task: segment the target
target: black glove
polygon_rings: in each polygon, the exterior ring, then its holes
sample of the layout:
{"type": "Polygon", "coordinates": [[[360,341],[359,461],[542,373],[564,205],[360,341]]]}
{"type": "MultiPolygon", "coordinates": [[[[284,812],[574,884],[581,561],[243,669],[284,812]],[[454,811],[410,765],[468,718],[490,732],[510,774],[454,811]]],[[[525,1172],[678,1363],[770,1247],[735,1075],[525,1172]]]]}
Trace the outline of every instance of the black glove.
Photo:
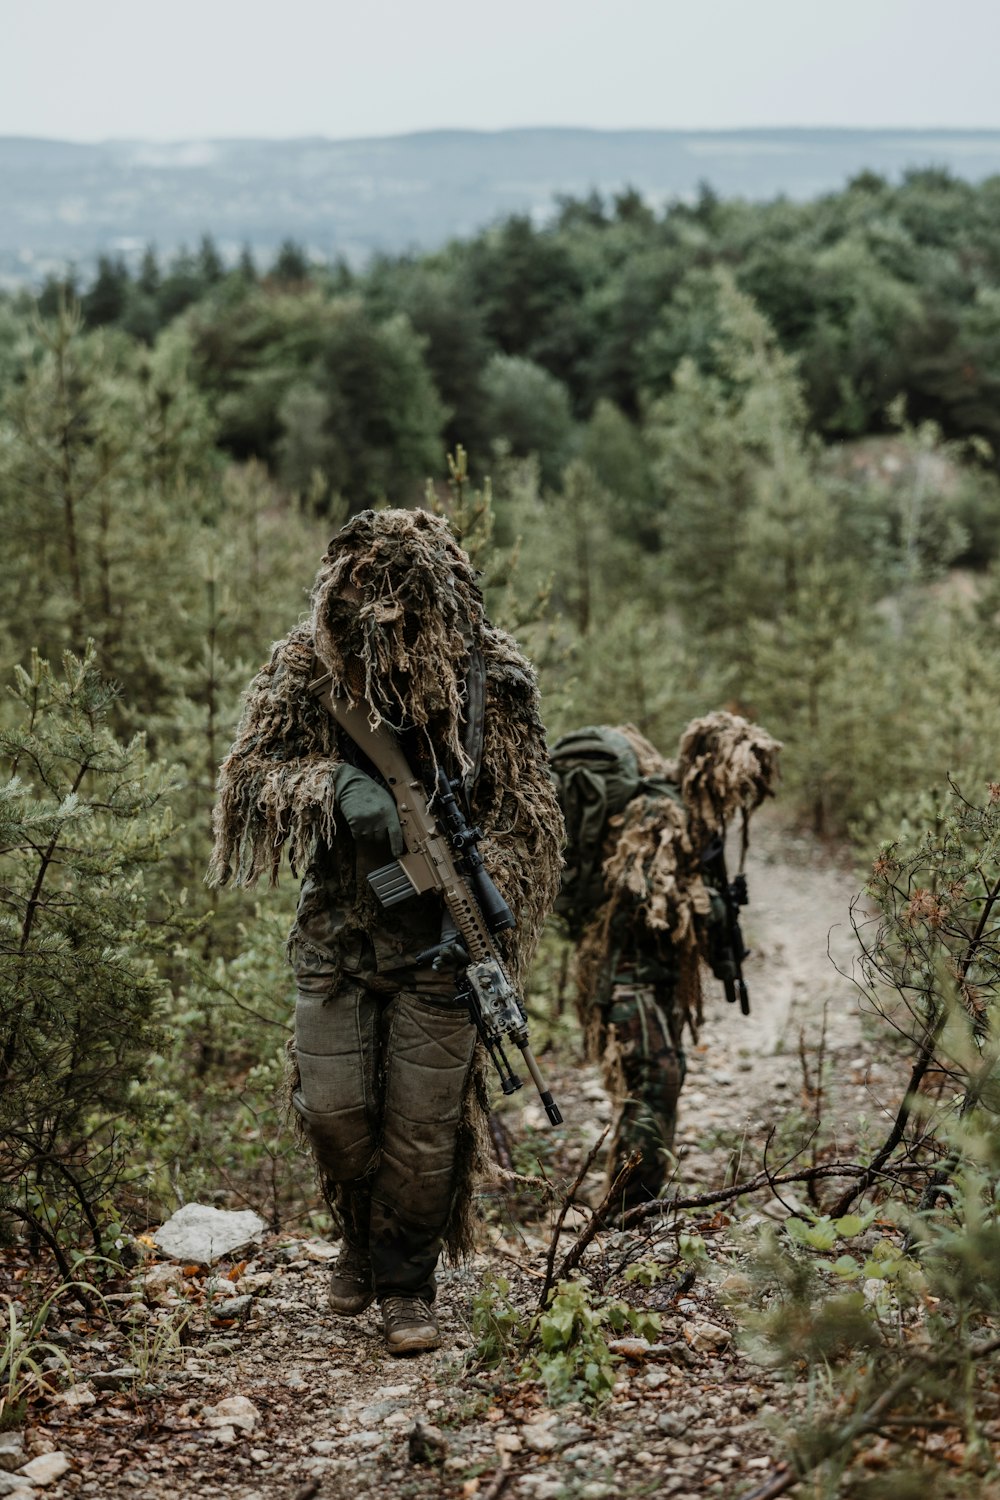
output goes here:
{"type": "Polygon", "coordinates": [[[334,788],[337,809],[342,813],[356,841],[388,840],[393,857],[399,857],[406,849],[395,803],[389,791],[360,770],[347,764],[340,764],[334,774],[334,788]]]}

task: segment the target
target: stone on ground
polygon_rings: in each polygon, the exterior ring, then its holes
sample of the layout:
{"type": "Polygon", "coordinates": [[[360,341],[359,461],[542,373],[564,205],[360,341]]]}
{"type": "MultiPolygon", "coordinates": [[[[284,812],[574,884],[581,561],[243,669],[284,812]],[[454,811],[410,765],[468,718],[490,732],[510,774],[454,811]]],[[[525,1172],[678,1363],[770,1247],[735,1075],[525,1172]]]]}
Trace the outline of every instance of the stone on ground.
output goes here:
{"type": "Polygon", "coordinates": [[[163,1253],[173,1259],[185,1263],[208,1265],[245,1247],[261,1237],[267,1226],[260,1216],[249,1210],[238,1211],[224,1210],[190,1202],[173,1214],[153,1235],[154,1242],[163,1253]]]}

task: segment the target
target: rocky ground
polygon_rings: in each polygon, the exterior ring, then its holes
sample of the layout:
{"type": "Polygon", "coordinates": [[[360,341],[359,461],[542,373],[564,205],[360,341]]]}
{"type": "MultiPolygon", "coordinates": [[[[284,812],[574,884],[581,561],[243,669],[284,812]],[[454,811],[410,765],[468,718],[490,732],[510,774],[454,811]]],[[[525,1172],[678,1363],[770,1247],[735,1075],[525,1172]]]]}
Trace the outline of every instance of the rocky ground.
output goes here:
{"type": "MultiPolygon", "coordinates": [[[[628,1234],[600,1233],[585,1258],[594,1297],[616,1296],[660,1314],[661,1327],[651,1340],[620,1340],[614,1390],[602,1405],[549,1403],[540,1384],[503,1376],[476,1363],[472,1308],[496,1275],[508,1279],[510,1299],[527,1311],[537,1303],[551,1226],[529,1193],[494,1192],[481,1251],[471,1265],[442,1273],[439,1298],[446,1338],[442,1351],[405,1360],[386,1356],[374,1307],[355,1321],[337,1320],[325,1308],[325,1283],[332,1246],[314,1239],[279,1234],[208,1272],[152,1257],[111,1293],[122,1318],[117,1331],[74,1314],[49,1325],[53,1396],[20,1431],[0,1435],[0,1495],[22,1492],[59,1497],[229,1497],[254,1500],[389,1496],[599,1500],[603,1497],[742,1495],[752,1492],[782,1460],[781,1421],[801,1394],[749,1357],[734,1310],[748,1286],[743,1265],[761,1228],[800,1201],[789,1191],[780,1203],[766,1189],[752,1199],[666,1218],[628,1234]],[[625,1268],[644,1261],[647,1275],[626,1281],[625,1268]],[[76,1381],[67,1387],[59,1373],[68,1359],[76,1381]]],[[[737,1159],[755,1167],[766,1151],[775,1171],[803,1146],[802,1164],[818,1149],[850,1152],[863,1114],[879,1139],[897,1094],[892,1063],[873,1062],[849,972],[854,951],[848,911],[859,880],[819,845],[762,817],[748,866],[751,900],[744,924],[754,954],[746,964],[753,1013],[746,1019],[711,986],[707,1015],[683,1095],[677,1192],[688,1196],[721,1184],[737,1159]],[[816,1116],[823,1118],[820,1136],[809,1142],[816,1116]]],[[[538,1175],[534,1145],[552,1181],[570,1179],[611,1112],[596,1074],[568,1055],[545,1058],[568,1123],[557,1143],[546,1135],[537,1105],[524,1103],[508,1118],[519,1170],[538,1175]]],[[[585,1210],[571,1211],[562,1250],[588,1220],[585,1210]]],[[[26,1261],[13,1275],[34,1275],[26,1261]]]]}

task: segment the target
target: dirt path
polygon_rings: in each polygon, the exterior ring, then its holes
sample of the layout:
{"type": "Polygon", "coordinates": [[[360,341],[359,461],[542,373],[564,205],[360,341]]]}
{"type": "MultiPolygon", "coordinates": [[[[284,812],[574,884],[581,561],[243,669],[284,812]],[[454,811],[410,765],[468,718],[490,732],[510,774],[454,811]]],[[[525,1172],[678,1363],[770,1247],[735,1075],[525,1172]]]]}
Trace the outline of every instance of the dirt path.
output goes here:
{"type": "Polygon", "coordinates": [[[850,976],[856,972],[857,942],[851,924],[851,906],[862,884],[855,871],[813,838],[790,833],[767,808],[757,819],[747,865],[750,900],[742,922],[751,954],[744,967],[752,1000],[748,1019],[722,999],[719,985],[710,985],[700,1045],[692,1049],[682,1105],[680,1143],[685,1152],[685,1175],[701,1177],[718,1165],[714,1154],[704,1163],[697,1156],[698,1141],[720,1129],[757,1138],[796,1109],[816,1107],[814,1098],[803,1104],[804,1080],[800,1049],[804,1044],[810,1087],[816,1086],[816,1053],[822,1048],[825,1059],[823,1112],[852,1121],[859,1111],[877,1118],[890,1100],[882,1094],[890,1072],[866,1056],[858,989],[850,976]]]}
{"type": "MultiPolygon", "coordinates": [[[[739,1495],[761,1480],[781,1451],[765,1422],[788,1405],[784,1386],[740,1352],[726,1298],[741,1287],[730,1217],[710,1210],[684,1227],[702,1236],[708,1252],[682,1283],[674,1230],[662,1225],[644,1238],[603,1235],[589,1258],[605,1291],[658,1311],[663,1323],[656,1342],[624,1353],[612,1399],[596,1409],[578,1402],[549,1407],[537,1383],[504,1384],[469,1365],[473,1300],[490,1274],[503,1274],[520,1306],[530,1308],[536,1298],[548,1230],[542,1220],[526,1229],[495,1199],[481,1253],[472,1265],[440,1277],[446,1348],[408,1361],[385,1355],[374,1308],[354,1322],[333,1319],[325,1308],[325,1282],[330,1246],[287,1236],[274,1237],[222,1290],[248,1298],[231,1318],[217,1284],[206,1304],[204,1276],[135,1296],[138,1331],[130,1345],[94,1337],[81,1320],[69,1319],[59,1335],[79,1372],[73,1404],[56,1400],[28,1435],[31,1451],[65,1453],[72,1467],[39,1495],[260,1500],[383,1496],[537,1500],[601,1500],[605,1497],[739,1495]],[[142,1370],[123,1389],[106,1391],[87,1372],[120,1365],[139,1348],[142,1370]],[[669,1269],[654,1286],[622,1281],[621,1268],[638,1255],[660,1259],[669,1269]],[[157,1320],[196,1307],[180,1351],[157,1320]]],[[[825,1009],[829,1088],[839,1118],[877,1114],[879,1069],[867,1065],[856,992],[827,956],[849,968],[853,951],[847,910],[859,882],[811,840],[791,835],[772,818],[759,820],[748,870],[751,898],[745,924],[753,955],[746,967],[754,1012],[748,1020],[713,992],[684,1093],[679,1140],[684,1185],[719,1183],[735,1142],[756,1151],[773,1125],[789,1134],[815,1098],[803,1095],[798,1033],[805,1034],[807,1067],[813,1069],[825,1009]]],[[[595,1073],[569,1058],[550,1067],[570,1126],[560,1166],[571,1169],[610,1112],[595,1073]]],[[[0,1471],[0,1495],[16,1480],[0,1471]]],[[[518,1111],[530,1123],[532,1105],[518,1111]]]]}

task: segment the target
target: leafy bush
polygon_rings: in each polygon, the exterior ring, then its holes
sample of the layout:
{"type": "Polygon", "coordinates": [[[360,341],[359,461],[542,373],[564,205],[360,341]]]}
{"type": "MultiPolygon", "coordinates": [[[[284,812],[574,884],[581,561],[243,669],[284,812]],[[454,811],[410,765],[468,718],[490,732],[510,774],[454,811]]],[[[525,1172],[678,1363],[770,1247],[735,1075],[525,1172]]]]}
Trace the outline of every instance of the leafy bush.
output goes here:
{"type": "Polygon", "coordinates": [[[580,1399],[598,1401],[605,1399],[614,1387],[616,1357],[608,1347],[608,1337],[629,1334],[654,1341],[662,1324],[658,1314],[631,1307],[626,1301],[594,1296],[585,1280],[562,1280],[552,1291],[544,1308],[526,1318],[510,1298],[510,1284],[505,1278],[487,1277],[473,1301],[473,1324],[477,1357],[490,1367],[513,1362],[519,1379],[538,1379],[552,1402],[580,1399]]]}
{"type": "Polygon", "coordinates": [[[759,1309],[751,1324],[759,1355],[797,1378],[807,1373],[820,1400],[789,1434],[792,1467],[800,1475],[820,1469],[830,1495],[851,1469],[850,1494],[904,1498],[919,1471],[927,1495],[979,1497],[1000,1479],[995,1447],[993,1390],[1000,1371],[1000,1140],[995,1124],[1000,1108],[1000,1014],[1000,784],[983,804],[970,803],[957,792],[929,826],[882,848],[868,888],[876,912],[858,925],[864,947],[865,989],[871,1007],[911,1040],[914,1067],[893,1127],[864,1174],[827,1211],[790,1216],[779,1235],[770,1230],[755,1260],[759,1309]],[[902,1470],[897,1488],[889,1477],[861,1484],[851,1467],[858,1458],[902,1470]],[[862,1191],[872,1199],[860,1212],[847,1212],[862,1191]]]}

